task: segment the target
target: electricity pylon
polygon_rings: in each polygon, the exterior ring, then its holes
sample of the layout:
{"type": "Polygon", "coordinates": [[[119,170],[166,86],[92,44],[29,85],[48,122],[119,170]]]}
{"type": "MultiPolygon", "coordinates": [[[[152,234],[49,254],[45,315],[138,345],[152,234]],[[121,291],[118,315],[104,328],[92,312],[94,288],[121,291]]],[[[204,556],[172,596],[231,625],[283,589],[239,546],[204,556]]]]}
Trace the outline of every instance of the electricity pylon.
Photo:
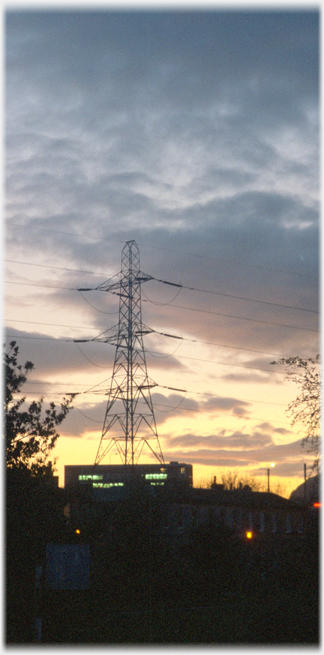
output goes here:
{"type": "Polygon", "coordinates": [[[133,465],[137,463],[144,446],[147,445],[159,462],[165,463],[159,441],[150,390],[157,384],[148,377],[143,336],[153,331],[142,323],[141,300],[141,284],[154,278],[140,271],[140,256],[136,241],[127,241],[122,250],[121,261],[121,272],[111,279],[99,285],[96,289],[119,295],[119,324],[92,340],[116,345],[114,364],[101,438],[94,464],[99,464],[115,445],[124,465],[133,465]]]}

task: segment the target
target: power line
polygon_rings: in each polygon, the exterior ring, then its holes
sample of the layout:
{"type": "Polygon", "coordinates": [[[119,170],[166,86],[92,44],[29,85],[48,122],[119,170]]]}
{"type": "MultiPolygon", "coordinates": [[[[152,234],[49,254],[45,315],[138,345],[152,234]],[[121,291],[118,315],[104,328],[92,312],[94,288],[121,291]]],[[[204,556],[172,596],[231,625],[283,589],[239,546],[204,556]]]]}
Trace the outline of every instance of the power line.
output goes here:
{"type": "MultiPolygon", "coordinates": [[[[229,418],[244,420],[269,421],[268,418],[249,416],[239,416],[232,414],[229,418]]],[[[198,412],[201,414],[214,414],[217,409],[211,410],[206,410],[199,408],[196,409],[192,408],[181,408],[181,411],[185,411],[198,412]]],[[[16,392],[17,395],[21,395],[23,396],[27,394],[30,395],[38,394],[39,390],[25,391],[16,392]]],[[[97,421],[87,416],[77,407],[73,407],[73,409],[79,411],[86,419],[97,422],[102,424],[102,421],[97,421]]],[[[60,396],[64,395],[73,395],[68,392],[58,392],[50,391],[51,396],[56,395],[60,396]]],[[[271,422],[275,424],[288,425],[290,426],[291,424],[287,422],[278,421],[271,419],[271,422]]],[[[155,403],[156,406],[161,405],[159,406],[170,407],[173,411],[173,409],[177,409],[177,406],[173,406],[167,405],[160,403],[155,403]]],[[[263,402],[261,401],[253,401],[256,402],[263,402]]],[[[181,404],[180,402],[178,408],[181,404]]]]}
{"type": "Polygon", "coordinates": [[[213,345],[218,347],[222,347],[226,348],[235,349],[242,351],[251,352],[261,354],[266,354],[275,356],[282,357],[282,353],[276,353],[245,348],[239,346],[235,346],[217,343],[218,342],[211,342],[195,339],[190,339],[185,337],[173,335],[156,331],[154,329],[154,333],[171,338],[179,339],[184,341],[188,341],[192,343],[199,343],[207,345],[213,345]]]}
{"type": "MultiPolygon", "coordinates": [[[[175,388],[163,385],[156,384],[157,387],[168,390],[175,391],[187,394],[190,393],[190,394],[206,396],[223,400],[224,399],[228,399],[228,397],[221,396],[213,393],[201,391],[200,392],[191,390],[175,388]]],[[[249,403],[268,404],[278,406],[286,407],[288,403],[281,403],[270,401],[251,399],[242,398],[236,399],[230,398],[239,403],[249,403]]],[[[52,386],[66,386],[65,382],[36,381],[30,380],[26,380],[25,384],[42,384],[52,386]]],[[[111,382],[111,377],[102,382],[89,388],[84,392],[80,392],[83,396],[93,392],[100,393],[100,389],[96,391],[96,387],[103,384],[104,382],[107,384],[111,382]]],[[[89,385],[71,382],[68,384],[74,387],[87,387],[89,385]]],[[[103,394],[106,395],[107,391],[102,391],[103,394]]]]}
{"type": "MultiPolygon", "coordinates": [[[[266,321],[266,320],[248,318],[235,315],[231,315],[224,313],[206,310],[179,305],[173,305],[173,307],[186,310],[191,311],[226,317],[240,320],[269,325],[291,329],[314,332],[318,333],[319,329],[315,329],[300,327],[293,325],[280,324],[275,322],[266,321]]],[[[152,301],[143,299],[143,302],[150,302],[152,301]]]]}
{"type": "MultiPolygon", "coordinates": [[[[314,310],[281,304],[268,301],[263,301],[240,296],[213,291],[196,288],[174,283],[168,282],[154,278],[150,278],[159,282],[173,286],[180,287],[189,290],[215,295],[219,295],[223,297],[229,297],[229,298],[241,300],[267,305],[304,312],[319,314],[318,310],[314,310]]],[[[42,288],[49,288],[73,291],[80,291],[80,289],[54,285],[37,284],[30,282],[21,282],[5,280],[4,282],[8,284],[39,287],[42,288]]],[[[81,289],[85,291],[92,290],[96,290],[98,289],[81,289]]],[[[149,303],[153,301],[145,300],[149,303]]],[[[172,306],[177,307],[177,304],[172,306]]]]}
{"type": "Polygon", "coordinates": [[[55,270],[59,270],[87,274],[93,275],[97,275],[101,277],[105,275],[105,273],[100,273],[92,271],[82,270],[71,268],[54,266],[49,264],[46,265],[44,264],[35,263],[31,262],[24,262],[16,260],[6,259],[2,260],[8,263],[12,263],[22,265],[26,265],[35,267],[50,268],[55,270]]]}
{"type": "Polygon", "coordinates": [[[51,323],[31,321],[18,319],[14,319],[8,318],[7,321],[9,322],[18,323],[29,324],[46,326],[53,327],[58,327],[71,328],[88,330],[88,329],[92,330],[96,330],[101,329],[101,327],[85,326],[81,326],[51,323]]]}
{"type": "MultiPolygon", "coordinates": [[[[299,326],[293,325],[281,324],[274,322],[264,320],[260,319],[253,319],[249,317],[244,317],[236,315],[231,315],[226,313],[211,311],[213,310],[205,310],[197,308],[179,305],[174,304],[173,307],[199,313],[204,313],[212,315],[221,316],[251,322],[263,324],[290,329],[305,331],[314,332],[318,333],[318,329],[307,328],[299,326]]],[[[111,315],[118,313],[118,310],[113,312],[105,312],[95,307],[86,299],[84,295],[80,292],[85,301],[94,309],[100,313],[111,315]]],[[[142,302],[148,302],[155,305],[155,302],[149,299],[142,299],[142,302]]],[[[57,325],[59,327],[75,327],[71,326],[57,325]]],[[[84,329],[95,329],[93,328],[88,328],[86,325],[84,329]]],[[[26,321],[20,321],[23,322],[28,322],[26,321]]]]}
{"type": "Polygon", "coordinates": [[[63,289],[71,291],[72,290],[78,290],[76,289],[70,289],[72,288],[62,286],[54,285],[38,284],[30,282],[21,282],[5,280],[4,282],[7,284],[21,285],[26,286],[31,286],[44,288],[63,289]]]}
{"type": "Polygon", "coordinates": [[[214,291],[192,287],[187,286],[182,284],[178,284],[163,280],[153,278],[155,281],[172,286],[179,287],[189,290],[204,293],[241,300],[262,304],[300,311],[318,314],[318,310],[314,310],[281,304],[268,301],[263,301],[235,295],[231,294],[214,291]]]}
{"type": "MultiPolygon", "coordinates": [[[[318,280],[317,276],[308,275],[280,269],[275,269],[268,267],[240,262],[236,262],[218,257],[217,258],[206,255],[201,255],[190,252],[186,252],[186,257],[190,256],[195,258],[211,260],[216,262],[221,261],[227,264],[249,268],[254,268],[286,275],[309,278],[311,279],[318,280]]],[[[50,232],[63,235],[89,239],[97,241],[103,241],[117,243],[125,243],[121,240],[104,238],[105,237],[96,237],[89,235],[79,234],[60,231],[47,228],[27,225],[16,224],[10,221],[5,221],[8,225],[29,230],[30,229],[50,232]]],[[[146,248],[166,252],[170,252],[179,255],[183,255],[182,251],[139,243],[139,244],[146,248]]]]}
{"type": "MultiPolygon", "coordinates": [[[[198,412],[201,414],[214,414],[217,410],[217,408],[213,410],[201,410],[200,408],[194,409],[195,408],[180,407],[180,411],[198,412]]],[[[239,420],[245,420],[268,421],[268,419],[251,416],[243,416],[231,414],[230,418],[233,418],[239,420]]],[[[167,407],[171,407],[171,411],[178,408],[181,404],[180,402],[178,406],[174,407],[160,403],[154,403],[157,408],[160,406],[167,407]]],[[[275,424],[286,425],[292,425],[286,421],[278,421],[271,419],[271,422],[275,424]]],[[[226,415],[229,413],[225,413],[222,409],[222,418],[224,417],[224,413],[226,415]]],[[[161,412],[162,410],[157,409],[161,412]]]]}
{"type": "MultiPolygon", "coordinates": [[[[213,342],[206,341],[195,339],[191,339],[181,336],[173,335],[153,330],[154,333],[159,335],[184,341],[188,341],[194,343],[199,343],[207,345],[213,345],[219,347],[234,349],[242,351],[258,353],[259,354],[266,354],[274,356],[283,357],[282,353],[276,353],[246,348],[213,342]]],[[[18,320],[8,318],[8,322],[48,326],[53,327],[63,327],[81,329],[93,329],[91,330],[105,329],[102,327],[95,327],[77,326],[58,324],[46,323],[42,322],[18,320]]],[[[159,356],[164,357],[169,357],[170,355],[164,353],[159,356]]],[[[92,341],[91,339],[88,341],[92,341]]]]}
{"type": "MultiPolygon", "coordinates": [[[[300,311],[317,314],[320,313],[316,310],[315,310],[282,304],[269,301],[263,301],[258,299],[254,299],[250,298],[227,293],[208,290],[199,288],[191,287],[178,283],[171,282],[156,278],[152,276],[148,276],[150,280],[154,280],[160,283],[179,288],[179,290],[184,289],[219,296],[261,304],[266,305],[287,309],[291,309],[296,311],[300,311]]],[[[94,289],[90,288],[79,289],[82,291],[87,291],[100,290],[100,288],[104,291],[108,290],[102,285],[94,289]]],[[[165,304],[171,304],[171,301],[165,304]]],[[[154,304],[156,302],[150,301],[154,304]]],[[[176,299],[177,293],[175,297],[176,299]]]]}
{"type": "Polygon", "coordinates": [[[15,335],[5,334],[6,338],[15,339],[20,339],[43,340],[68,343],[74,343],[74,340],[70,339],[66,339],[53,337],[48,337],[20,335],[15,335]]]}
{"type": "MultiPolygon", "coordinates": [[[[304,277],[317,280],[317,276],[313,276],[311,275],[298,273],[290,271],[286,271],[281,269],[275,269],[268,267],[240,262],[235,262],[231,260],[218,257],[213,257],[206,255],[199,255],[195,253],[190,252],[186,252],[186,256],[191,256],[196,258],[205,259],[217,262],[221,261],[228,264],[250,268],[254,268],[286,275],[290,275],[300,277],[304,277]]],[[[179,255],[183,254],[182,252],[177,250],[166,248],[157,247],[144,244],[139,244],[143,247],[169,252],[179,255]]]]}
{"type": "Polygon", "coordinates": [[[52,233],[59,234],[66,236],[70,236],[80,238],[84,238],[96,241],[104,241],[118,243],[124,243],[124,241],[115,239],[109,239],[102,237],[95,237],[88,234],[71,233],[42,227],[28,225],[16,224],[10,221],[6,221],[7,224],[13,227],[17,227],[29,230],[29,229],[34,230],[44,231],[52,233]]]}
{"type": "Polygon", "coordinates": [[[182,355],[183,356],[177,356],[178,359],[188,359],[196,361],[200,361],[212,364],[217,364],[226,366],[230,366],[248,369],[262,371],[269,373],[274,373],[279,372],[269,369],[263,369],[265,368],[247,366],[242,364],[241,365],[224,362],[221,362],[213,360],[200,358],[191,357],[182,355]]]}
{"type": "Polygon", "coordinates": [[[93,309],[96,311],[97,311],[102,314],[109,315],[113,315],[118,314],[118,310],[115,310],[111,312],[105,311],[98,308],[93,305],[85,296],[82,292],[82,291],[79,290],[80,295],[81,295],[83,300],[93,309]]]}
{"type": "MultiPolygon", "coordinates": [[[[265,368],[247,366],[242,364],[233,364],[226,362],[221,362],[213,360],[200,358],[196,358],[182,355],[183,356],[177,356],[178,359],[190,359],[190,360],[206,362],[212,364],[218,364],[224,366],[229,366],[242,368],[254,370],[263,371],[269,373],[275,373],[279,372],[272,369],[263,369],[265,368]]],[[[6,334],[7,338],[18,339],[25,339],[46,340],[63,342],[68,343],[74,343],[74,340],[70,339],[65,339],[50,337],[23,336],[19,335],[7,335],[6,334]]],[[[84,340],[85,343],[92,340],[84,340]]],[[[156,354],[160,355],[162,354],[157,352],[156,354]]]]}

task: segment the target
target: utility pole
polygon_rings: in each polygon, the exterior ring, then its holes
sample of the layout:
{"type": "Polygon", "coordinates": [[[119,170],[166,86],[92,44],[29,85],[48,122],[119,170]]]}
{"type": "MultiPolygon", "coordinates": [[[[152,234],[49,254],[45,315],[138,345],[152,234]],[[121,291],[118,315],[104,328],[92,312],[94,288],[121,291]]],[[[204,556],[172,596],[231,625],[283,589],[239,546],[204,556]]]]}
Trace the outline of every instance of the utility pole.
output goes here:
{"type": "MultiPolygon", "coordinates": [[[[123,464],[134,466],[138,461],[144,446],[147,445],[159,462],[165,463],[159,441],[150,390],[157,384],[148,377],[143,336],[153,331],[142,323],[141,300],[141,284],[154,278],[140,271],[140,255],[136,241],[127,241],[122,250],[121,261],[121,272],[95,289],[119,295],[119,318],[118,325],[92,340],[102,341],[116,346],[113,370],[101,438],[94,464],[99,464],[115,445],[123,464]]],[[[86,292],[91,289],[79,289],[86,292]]]]}

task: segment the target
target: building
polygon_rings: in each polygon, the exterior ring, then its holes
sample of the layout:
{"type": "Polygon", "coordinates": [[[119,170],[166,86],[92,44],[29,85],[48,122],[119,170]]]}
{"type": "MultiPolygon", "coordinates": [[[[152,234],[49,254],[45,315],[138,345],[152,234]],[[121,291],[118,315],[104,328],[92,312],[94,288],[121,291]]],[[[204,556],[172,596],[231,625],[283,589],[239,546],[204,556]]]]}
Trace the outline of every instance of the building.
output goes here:
{"type": "Polygon", "coordinates": [[[253,540],[273,543],[276,539],[290,536],[298,538],[302,536],[306,530],[308,513],[306,508],[276,494],[267,492],[254,492],[248,487],[226,490],[220,485],[212,485],[213,489],[199,489],[191,488],[185,489],[180,493],[165,490],[164,499],[164,523],[162,530],[166,541],[175,544],[185,543],[194,529],[204,525],[224,525],[242,538],[246,538],[248,533],[253,540]]]}
{"type": "Polygon", "coordinates": [[[290,496],[290,500],[297,502],[308,502],[306,503],[318,502],[320,497],[320,478],[319,474],[314,476],[310,477],[301,484],[292,492],[290,496]]]}
{"type": "Polygon", "coordinates": [[[121,490],[129,483],[134,481],[155,487],[168,487],[187,488],[192,487],[192,465],[183,463],[171,462],[168,464],[138,464],[133,466],[127,465],[69,465],[65,466],[65,488],[91,491],[94,497],[100,495],[102,497],[106,496],[108,501],[109,496],[116,495],[116,491],[121,490]]]}
{"type": "Polygon", "coordinates": [[[107,529],[114,511],[120,501],[128,502],[134,495],[135,490],[132,481],[143,498],[143,508],[147,497],[152,496],[152,513],[158,512],[160,524],[159,530],[163,542],[175,548],[189,542],[193,531],[201,526],[224,525],[239,537],[246,539],[248,534],[255,541],[272,546],[283,538],[302,539],[307,529],[309,512],[307,507],[270,492],[254,492],[248,486],[227,490],[221,485],[214,483],[210,489],[192,488],[192,465],[173,462],[164,465],[156,464],[136,465],[131,476],[132,468],[121,465],[73,465],[65,467],[65,486],[70,498],[70,515],[73,522],[89,522],[100,516],[107,529]]]}

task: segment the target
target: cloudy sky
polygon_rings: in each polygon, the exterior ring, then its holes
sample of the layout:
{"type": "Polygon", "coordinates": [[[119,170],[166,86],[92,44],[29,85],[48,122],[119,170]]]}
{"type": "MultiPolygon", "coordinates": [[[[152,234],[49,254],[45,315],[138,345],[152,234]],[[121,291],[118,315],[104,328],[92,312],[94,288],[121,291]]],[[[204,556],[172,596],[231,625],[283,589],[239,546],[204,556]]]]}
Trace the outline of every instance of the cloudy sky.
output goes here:
{"type": "MultiPolygon", "coordinates": [[[[77,292],[78,287],[96,287],[121,270],[121,251],[127,241],[135,240],[140,252],[141,270],[156,279],[142,285],[142,321],[155,331],[144,338],[149,376],[157,385],[151,392],[164,460],[193,463],[195,484],[233,469],[266,482],[266,469],[273,462],[273,484],[280,482],[287,494],[303,480],[303,463],[312,461],[301,447],[302,431],[291,427],[285,407],[298,393],[295,385],[286,381],[283,367],[270,364],[282,356],[312,357],[318,352],[319,188],[319,34],[319,17],[316,11],[188,9],[180,11],[153,7],[143,9],[19,9],[8,10],[5,16],[6,188],[5,304],[7,341],[17,340],[23,361],[30,359],[36,366],[25,388],[27,400],[40,396],[58,402],[68,392],[78,392],[72,412],[62,427],[56,452],[60,484],[64,484],[64,464],[93,463],[99,446],[115,352],[112,345],[98,342],[75,343],[74,339],[91,339],[118,323],[118,297],[107,292],[77,292]],[[86,392],[97,384],[103,394],[86,392]],[[183,287],[168,286],[157,280],[170,281],[183,287]],[[161,332],[183,338],[164,337],[161,332]]],[[[149,451],[143,451],[142,463],[150,461],[149,451]]],[[[111,453],[109,462],[120,463],[111,453]]]]}

